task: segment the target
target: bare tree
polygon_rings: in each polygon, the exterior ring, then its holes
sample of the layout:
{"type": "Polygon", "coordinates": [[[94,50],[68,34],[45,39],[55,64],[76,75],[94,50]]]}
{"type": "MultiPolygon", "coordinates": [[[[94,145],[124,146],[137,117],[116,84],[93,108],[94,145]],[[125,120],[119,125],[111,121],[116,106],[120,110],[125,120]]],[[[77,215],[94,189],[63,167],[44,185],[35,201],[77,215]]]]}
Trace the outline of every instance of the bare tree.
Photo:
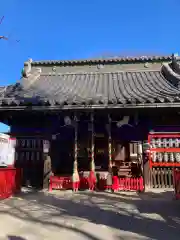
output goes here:
{"type": "Polygon", "coordinates": [[[8,38],[4,36],[0,36],[0,39],[7,40],[8,40],[8,38]]]}
{"type": "MultiPolygon", "coordinates": [[[[9,40],[9,37],[2,35],[0,35],[0,41],[1,39],[5,40],[9,40]]],[[[2,16],[2,18],[0,20],[0,25],[1,25],[4,19],[4,16],[2,16]]],[[[19,40],[14,40],[17,42],[19,42],[19,40]]]]}

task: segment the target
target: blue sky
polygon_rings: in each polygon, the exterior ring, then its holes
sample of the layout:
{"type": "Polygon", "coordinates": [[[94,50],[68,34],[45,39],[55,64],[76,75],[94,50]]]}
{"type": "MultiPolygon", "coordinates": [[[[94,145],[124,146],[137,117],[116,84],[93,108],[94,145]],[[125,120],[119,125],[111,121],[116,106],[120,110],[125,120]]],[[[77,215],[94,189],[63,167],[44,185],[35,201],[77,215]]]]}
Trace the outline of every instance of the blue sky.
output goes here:
{"type": "Polygon", "coordinates": [[[29,58],[34,60],[51,59],[72,59],[96,57],[107,55],[125,55],[129,56],[138,55],[166,55],[179,51],[180,43],[180,33],[179,29],[180,17],[180,0],[110,0],[50,0],[52,1],[36,0],[27,1],[19,0],[8,0],[0,2],[0,16],[5,16],[4,20],[0,26],[0,35],[10,35],[10,41],[0,40],[0,85],[5,85],[16,82],[20,77],[21,70],[23,66],[23,62],[29,58]],[[17,38],[20,42],[16,43],[17,38]]]}

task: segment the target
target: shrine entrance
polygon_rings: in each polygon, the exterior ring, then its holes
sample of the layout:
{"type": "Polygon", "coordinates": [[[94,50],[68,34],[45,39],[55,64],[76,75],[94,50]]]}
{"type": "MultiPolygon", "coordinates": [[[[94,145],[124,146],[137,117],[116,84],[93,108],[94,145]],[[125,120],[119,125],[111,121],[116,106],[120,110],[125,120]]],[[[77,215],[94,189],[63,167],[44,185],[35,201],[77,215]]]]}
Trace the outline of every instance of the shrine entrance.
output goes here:
{"type": "Polygon", "coordinates": [[[53,174],[59,176],[72,175],[73,170],[74,154],[74,128],[70,127],[66,127],[61,130],[61,133],[56,136],[55,134],[55,140],[54,138],[51,142],[50,155],[51,159],[52,169],[53,174]]]}
{"type": "Polygon", "coordinates": [[[109,144],[109,135],[108,120],[107,116],[95,116],[94,123],[94,129],[93,127],[94,132],[93,136],[94,150],[94,159],[96,170],[96,171],[101,172],[106,172],[108,171],[109,159],[108,142],[109,144]]]}
{"type": "Polygon", "coordinates": [[[86,114],[70,121],[74,123],[71,126],[62,128],[61,132],[52,140],[51,147],[51,151],[52,171],[53,175],[51,178],[55,188],[70,188],[70,183],[72,180],[72,176],[75,170],[74,164],[76,163],[80,181],[80,189],[88,189],[88,178],[91,171],[94,171],[97,180],[96,185],[97,189],[102,190],[106,190],[107,178],[111,167],[112,169],[112,176],[116,176],[119,180],[117,181],[124,181],[123,186],[123,190],[137,190],[139,183],[135,183],[137,179],[138,182],[141,177],[141,190],[143,185],[142,180],[142,145],[141,141],[130,140],[135,139],[140,136],[135,136],[134,127],[128,128],[131,134],[124,128],[125,134],[123,134],[117,126],[117,121],[113,122],[107,114],[99,115],[101,114],[86,114]],[[62,183],[65,176],[65,182],[68,182],[68,186],[62,183]],[[94,164],[94,168],[92,170],[92,164],[94,164]]]}

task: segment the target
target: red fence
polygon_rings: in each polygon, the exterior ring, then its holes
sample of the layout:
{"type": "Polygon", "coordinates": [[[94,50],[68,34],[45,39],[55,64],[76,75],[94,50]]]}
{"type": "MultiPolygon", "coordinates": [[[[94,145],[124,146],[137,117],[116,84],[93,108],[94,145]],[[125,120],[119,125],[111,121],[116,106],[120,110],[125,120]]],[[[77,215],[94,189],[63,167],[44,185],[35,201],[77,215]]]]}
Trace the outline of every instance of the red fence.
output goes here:
{"type": "Polygon", "coordinates": [[[72,189],[72,183],[71,178],[73,177],[69,176],[51,176],[50,178],[49,187],[49,191],[52,191],[52,189],[61,189],[59,190],[66,189],[72,189]]]}
{"type": "Polygon", "coordinates": [[[12,196],[12,195],[21,191],[21,185],[22,171],[21,169],[11,168],[0,168],[0,199],[5,199],[12,196]]]}
{"type": "MultiPolygon", "coordinates": [[[[143,191],[144,189],[144,182],[143,177],[135,178],[119,178],[117,177],[116,181],[113,182],[112,186],[107,186],[106,183],[107,180],[105,178],[101,178],[97,184],[98,191],[99,190],[105,190],[108,188],[110,188],[114,190],[115,191],[143,191]]],[[[55,176],[51,176],[50,178],[49,191],[52,191],[52,189],[72,189],[72,185],[71,176],[67,177],[55,176]]],[[[89,189],[88,178],[89,177],[81,177],[80,180],[80,189],[82,190],[89,189]]]]}
{"type": "Polygon", "coordinates": [[[118,190],[131,191],[143,191],[144,189],[144,184],[143,177],[138,177],[140,178],[120,178],[119,182],[119,186],[118,190]]]}

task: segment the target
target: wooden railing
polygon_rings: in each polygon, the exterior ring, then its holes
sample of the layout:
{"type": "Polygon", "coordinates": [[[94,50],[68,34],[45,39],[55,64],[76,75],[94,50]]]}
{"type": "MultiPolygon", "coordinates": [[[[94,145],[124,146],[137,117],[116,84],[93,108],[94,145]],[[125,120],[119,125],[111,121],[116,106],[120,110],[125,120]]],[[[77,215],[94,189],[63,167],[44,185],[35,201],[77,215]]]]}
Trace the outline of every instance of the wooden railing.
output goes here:
{"type": "Polygon", "coordinates": [[[180,169],[174,169],[174,186],[175,198],[178,200],[180,200],[180,169]]]}
{"type": "Polygon", "coordinates": [[[156,188],[172,188],[173,186],[173,168],[171,167],[153,167],[151,170],[150,175],[151,181],[150,179],[151,184],[150,182],[151,187],[156,188]]]}

